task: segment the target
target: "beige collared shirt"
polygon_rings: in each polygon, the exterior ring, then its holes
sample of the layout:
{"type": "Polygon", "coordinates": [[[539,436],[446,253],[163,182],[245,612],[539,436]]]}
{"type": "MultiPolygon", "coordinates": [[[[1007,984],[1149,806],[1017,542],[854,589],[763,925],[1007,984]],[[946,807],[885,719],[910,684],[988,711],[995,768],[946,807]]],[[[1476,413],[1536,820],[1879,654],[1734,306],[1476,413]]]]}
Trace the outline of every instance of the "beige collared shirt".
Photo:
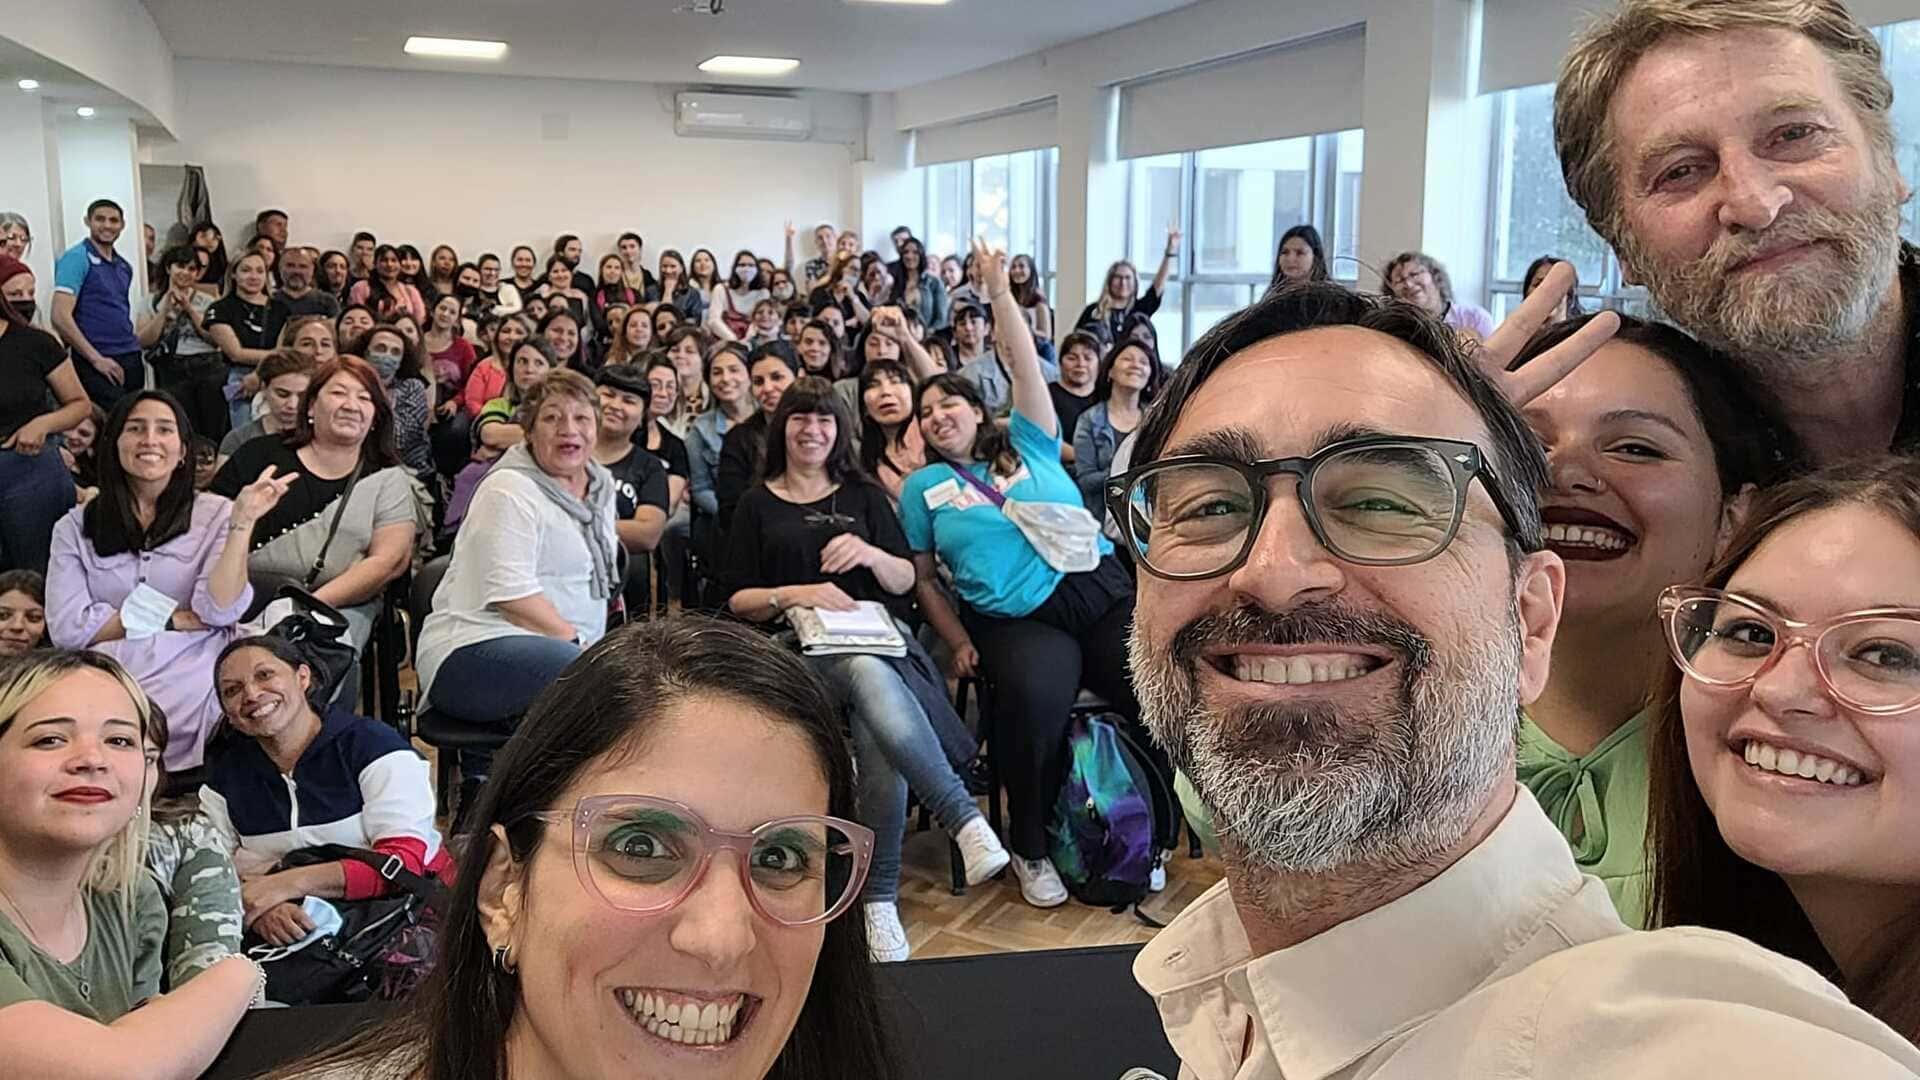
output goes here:
{"type": "Polygon", "coordinates": [[[1488,838],[1438,877],[1400,899],[1290,948],[1255,958],[1224,881],[1202,896],[1142,950],[1133,967],[1136,979],[1156,1000],[1169,1039],[1183,1062],[1182,1080],[1661,1080],[1874,1079],[1920,1077],[1920,1052],[1807,967],[1728,934],[1693,928],[1635,933],[1617,919],[1602,882],[1578,872],[1565,841],[1523,787],[1505,818],[1488,838]],[[1251,1024],[1251,1051],[1242,1057],[1251,1024]]]}

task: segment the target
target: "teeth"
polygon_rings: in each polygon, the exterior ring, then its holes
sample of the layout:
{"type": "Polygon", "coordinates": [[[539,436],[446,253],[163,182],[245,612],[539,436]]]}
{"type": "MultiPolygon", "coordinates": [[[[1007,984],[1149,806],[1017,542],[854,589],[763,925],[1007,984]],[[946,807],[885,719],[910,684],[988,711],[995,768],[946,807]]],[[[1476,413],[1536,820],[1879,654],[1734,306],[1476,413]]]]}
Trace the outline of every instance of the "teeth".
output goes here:
{"type": "Polygon", "coordinates": [[[1858,770],[1821,756],[1773,746],[1754,740],[1748,740],[1742,750],[1742,755],[1748,764],[1760,770],[1798,777],[1836,786],[1856,786],[1864,782],[1864,775],[1858,770]]]}
{"type": "Polygon", "coordinates": [[[1323,654],[1282,657],[1238,656],[1234,658],[1234,677],[1240,681],[1291,685],[1339,681],[1355,678],[1371,670],[1373,665],[1368,661],[1350,654],[1323,654]]]}
{"type": "Polygon", "coordinates": [[[1549,542],[1577,546],[1593,547],[1603,550],[1623,550],[1631,545],[1629,539],[1623,534],[1612,529],[1551,524],[1543,527],[1543,538],[1549,542]]]}
{"type": "Polygon", "coordinates": [[[673,1042],[691,1045],[721,1044],[730,1041],[745,1001],[742,995],[729,1002],[709,1002],[675,1001],[659,994],[629,989],[618,990],[616,996],[643,1028],[655,1035],[673,1042]]]}

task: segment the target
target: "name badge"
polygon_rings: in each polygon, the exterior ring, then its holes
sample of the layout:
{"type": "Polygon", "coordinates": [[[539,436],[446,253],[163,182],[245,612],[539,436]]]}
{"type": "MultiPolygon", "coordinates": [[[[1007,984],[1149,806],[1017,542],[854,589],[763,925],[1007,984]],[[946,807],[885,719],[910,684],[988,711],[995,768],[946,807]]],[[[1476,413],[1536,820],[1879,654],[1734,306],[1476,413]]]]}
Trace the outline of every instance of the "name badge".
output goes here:
{"type": "Polygon", "coordinates": [[[925,504],[929,511],[936,510],[954,501],[960,494],[960,482],[956,479],[950,478],[927,489],[924,493],[925,504]]]}

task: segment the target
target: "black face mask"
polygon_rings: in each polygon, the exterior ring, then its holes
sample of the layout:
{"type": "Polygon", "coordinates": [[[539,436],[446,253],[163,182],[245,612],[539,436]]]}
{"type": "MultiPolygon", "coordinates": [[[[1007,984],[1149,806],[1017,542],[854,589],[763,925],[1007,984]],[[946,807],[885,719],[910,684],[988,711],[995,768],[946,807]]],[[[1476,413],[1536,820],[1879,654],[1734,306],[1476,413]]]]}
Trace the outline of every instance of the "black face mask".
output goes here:
{"type": "Polygon", "coordinates": [[[32,322],[37,312],[37,302],[33,300],[10,301],[13,308],[25,321],[32,322]]]}
{"type": "Polygon", "coordinates": [[[468,284],[457,284],[454,291],[457,296],[463,299],[470,299],[478,295],[480,291],[479,286],[468,284]]]}

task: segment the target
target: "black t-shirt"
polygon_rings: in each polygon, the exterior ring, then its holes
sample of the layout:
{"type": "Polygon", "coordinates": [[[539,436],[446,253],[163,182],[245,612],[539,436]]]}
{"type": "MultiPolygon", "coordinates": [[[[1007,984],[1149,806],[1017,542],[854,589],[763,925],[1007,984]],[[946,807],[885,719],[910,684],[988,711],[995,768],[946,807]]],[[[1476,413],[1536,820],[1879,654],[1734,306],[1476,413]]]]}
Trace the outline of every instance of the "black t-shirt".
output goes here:
{"type": "Polygon", "coordinates": [[[338,317],[340,306],[339,299],[316,287],[312,289],[304,296],[297,298],[288,297],[284,291],[275,294],[274,299],[286,309],[288,318],[311,315],[331,317],[338,317]]]}
{"type": "Polygon", "coordinates": [[[619,461],[605,466],[613,477],[618,520],[630,520],[640,505],[652,506],[666,512],[669,499],[668,474],[664,463],[652,453],[637,447],[619,461]]]}
{"type": "Polygon", "coordinates": [[[1084,397],[1075,395],[1056,382],[1047,384],[1047,388],[1060,423],[1060,438],[1071,447],[1079,417],[1094,404],[1093,391],[1084,397]]]}
{"type": "Polygon", "coordinates": [[[56,407],[48,377],[68,358],[65,348],[51,335],[32,327],[10,324],[0,339],[0,442],[10,438],[26,423],[56,407]]]}
{"type": "Polygon", "coordinates": [[[809,504],[793,504],[776,495],[764,484],[757,484],[741,498],[729,536],[722,579],[731,593],[750,588],[774,588],[832,582],[855,601],[879,601],[902,618],[911,610],[911,597],[887,594],[870,569],[862,567],[831,576],[821,572],[821,553],[828,542],[842,533],[852,533],[890,554],[908,559],[907,544],[896,513],[883,488],[866,481],[851,481],[826,498],[809,504]]]}
{"type": "Polygon", "coordinates": [[[717,529],[722,538],[729,531],[737,506],[749,488],[757,483],[763,458],[767,426],[766,413],[757,411],[748,420],[732,425],[724,435],[715,480],[715,492],[718,512],[717,529]]]}
{"type": "Polygon", "coordinates": [[[816,314],[831,306],[837,306],[841,311],[844,322],[852,323],[857,315],[851,293],[846,299],[835,299],[830,288],[823,287],[812,290],[808,297],[808,304],[816,314]]]}
{"type": "Polygon", "coordinates": [[[268,434],[241,445],[215,475],[208,490],[231,499],[255,480],[268,465],[276,466],[278,476],[297,471],[301,475],[273,509],[259,519],[253,531],[251,550],[257,550],[275,538],[315,518],[345,491],[349,477],[330,480],[318,477],[301,460],[280,434],[268,434]]]}
{"type": "MultiPolygon", "coordinates": [[[[1163,298],[1159,291],[1149,287],[1145,292],[1137,296],[1129,308],[1109,311],[1106,324],[1106,333],[1109,340],[1114,340],[1125,332],[1127,321],[1133,315],[1151,316],[1158,311],[1163,298]]],[[[1076,322],[1075,330],[1094,328],[1099,325],[1098,302],[1087,305],[1076,322]]]]}
{"type": "Polygon", "coordinates": [[[635,446],[645,449],[663,465],[668,475],[690,480],[690,463],[685,441],[659,422],[654,420],[653,425],[658,431],[660,442],[659,448],[650,448],[646,446],[649,436],[646,428],[637,429],[633,437],[635,446]]]}
{"type": "Polygon", "coordinates": [[[278,337],[289,316],[289,310],[285,302],[273,297],[267,304],[252,304],[234,293],[218,298],[207,310],[204,321],[206,326],[225,325],[233,329],[242,347],[250,349],[272,349],[277,345],[278,337]]]}

